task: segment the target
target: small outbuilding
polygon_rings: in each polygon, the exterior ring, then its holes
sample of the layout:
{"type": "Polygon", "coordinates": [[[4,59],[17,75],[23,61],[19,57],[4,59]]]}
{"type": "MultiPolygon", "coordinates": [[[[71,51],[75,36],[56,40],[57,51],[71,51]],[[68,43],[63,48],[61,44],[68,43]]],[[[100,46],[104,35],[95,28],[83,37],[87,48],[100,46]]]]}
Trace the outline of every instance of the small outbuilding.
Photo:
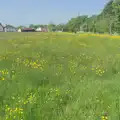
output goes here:
{"type": "Polygon", "coordinates": [[[36,29],[36,32],[42,32],[42,28],[40,27],[36,29]]]}
{"type": "Polygon", "coordinates": [[[24,28],[20,31],[23,32],[35,32],[35,29],[31,28],[24,28]]]}
{"type": "Polygon", "coordinates": [[[48,32],[48,29],[45,27],[40,27],[36,29],[36,32],[48,32]]]}
{"type": "Polygon", "coordinates": [[[22,30],[20,28],[16,31],[21,32],[22,32],[22,30]]]}

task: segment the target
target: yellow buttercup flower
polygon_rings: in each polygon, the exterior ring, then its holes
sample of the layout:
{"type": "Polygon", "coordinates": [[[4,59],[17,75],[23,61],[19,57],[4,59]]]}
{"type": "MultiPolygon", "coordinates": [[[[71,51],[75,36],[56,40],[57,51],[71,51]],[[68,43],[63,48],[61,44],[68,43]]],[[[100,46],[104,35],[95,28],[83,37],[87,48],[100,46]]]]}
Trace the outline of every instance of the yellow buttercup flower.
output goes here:
{"type": "Polygon", "coordinates": [[[108,117],[106,116],[102,116],[102,119],[100,120],[108,120],[108,117]]]}
{"type": "Polygon", "coordinates": [[[1,80],[5,80],[4,76],[3,78],[2,76],[1,80]]]}

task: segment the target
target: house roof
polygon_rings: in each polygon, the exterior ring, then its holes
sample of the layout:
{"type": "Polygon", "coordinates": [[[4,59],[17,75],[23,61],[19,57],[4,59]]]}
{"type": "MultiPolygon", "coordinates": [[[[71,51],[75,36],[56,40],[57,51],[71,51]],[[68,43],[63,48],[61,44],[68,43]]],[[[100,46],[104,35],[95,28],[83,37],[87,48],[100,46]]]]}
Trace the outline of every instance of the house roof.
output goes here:
{"type": "Polygon", "coordinates": [[[7,25],[4,27],[9,28],[15,28],[16,29],[14,26],[10,25],[7,25]]]}
{"type": "Polygon", "coordinates": [[[3,28],[4,27],[1,22],[0,24],[3,28]]]}
{"type": "Polygon", "coordinates": [[[30,28],[24,28],[21,30],[34,30],[36,29],[30,28]]]}

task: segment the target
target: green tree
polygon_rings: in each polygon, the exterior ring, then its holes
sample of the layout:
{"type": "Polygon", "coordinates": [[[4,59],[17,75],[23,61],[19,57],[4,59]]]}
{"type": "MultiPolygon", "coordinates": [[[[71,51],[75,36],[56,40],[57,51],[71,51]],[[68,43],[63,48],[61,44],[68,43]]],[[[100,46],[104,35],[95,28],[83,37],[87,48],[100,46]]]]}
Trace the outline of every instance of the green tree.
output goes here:
{"type": "Polygon", "coordinates": [[[52,23],[48,25],[48,28],[50,32],[55,32],[56,30],[56,25],[52,23]]]}
{"type": "Polygon", "coordinates": [[[80,31],[80,29],[84,22],[86,22],[88,18],[89,17],[85,15],[83,16],[79,16],[75,18],[72,18],[72,19],[68,21],[67,26],[68,26],[68,30],[72,32],[80,31]]]}

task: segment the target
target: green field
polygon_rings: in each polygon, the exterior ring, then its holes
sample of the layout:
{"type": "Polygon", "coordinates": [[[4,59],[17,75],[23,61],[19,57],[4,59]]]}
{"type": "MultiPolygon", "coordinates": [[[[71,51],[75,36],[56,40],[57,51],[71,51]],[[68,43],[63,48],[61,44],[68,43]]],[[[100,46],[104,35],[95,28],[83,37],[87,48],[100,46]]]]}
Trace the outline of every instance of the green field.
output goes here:
{"type": "Polygon", "coordinates": [[[58,33],[0,33],[0,120],[108,120],[120,120],[120,37],[117,36],[86,34],[58,33]],[[100,118],[104,116],[105,118],[100,118]]]}

